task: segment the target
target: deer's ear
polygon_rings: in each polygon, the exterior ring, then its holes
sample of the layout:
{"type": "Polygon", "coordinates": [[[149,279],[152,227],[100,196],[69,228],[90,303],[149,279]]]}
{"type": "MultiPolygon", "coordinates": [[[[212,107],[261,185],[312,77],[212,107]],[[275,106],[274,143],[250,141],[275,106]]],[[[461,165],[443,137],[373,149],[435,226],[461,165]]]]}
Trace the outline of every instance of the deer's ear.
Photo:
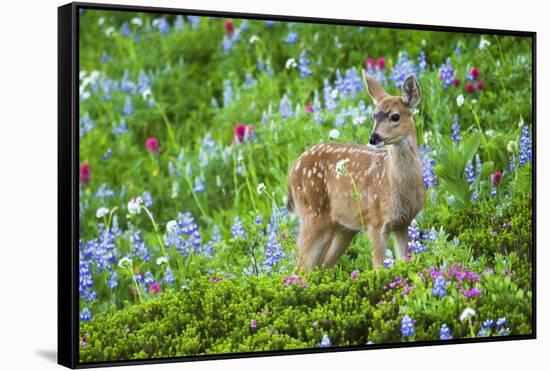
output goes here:
{"type": "Polygon", "coordinates": [[[414,75],[409,75],[403,84],[402,89],[402,101],[412,109],[414,109],[421,99],[420,86],[417,80],[414,75]]]}
{"type": "Polygon", "coordinates": [[[382,99],[388,95],[384,89],[381,84],[372,77],[363,69],[362,72],[363,77],[366,88],[369,94],[374,101],[375,104],[378,104],[382,99]]]}

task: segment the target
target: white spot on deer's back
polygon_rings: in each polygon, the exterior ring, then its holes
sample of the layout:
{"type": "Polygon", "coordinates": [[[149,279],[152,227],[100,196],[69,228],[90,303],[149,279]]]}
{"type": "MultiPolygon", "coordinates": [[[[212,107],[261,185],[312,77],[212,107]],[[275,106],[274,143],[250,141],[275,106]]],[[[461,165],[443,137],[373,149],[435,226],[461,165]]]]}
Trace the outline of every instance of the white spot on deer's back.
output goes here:
{"type": "Polygon", "coordinates": [[[312,173],[310,168],[307,172],[307,177],[310,178],[311,178],[312,173]]]}

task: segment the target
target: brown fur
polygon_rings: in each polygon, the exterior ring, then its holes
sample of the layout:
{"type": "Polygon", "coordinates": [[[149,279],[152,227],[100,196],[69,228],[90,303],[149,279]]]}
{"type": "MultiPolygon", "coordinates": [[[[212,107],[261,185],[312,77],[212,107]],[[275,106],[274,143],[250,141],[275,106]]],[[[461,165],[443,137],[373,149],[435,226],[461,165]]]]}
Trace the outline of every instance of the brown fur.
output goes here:
{"type": "Polygon", "coordinates": [[[291,167],[288,178],[289,204],[300,217],[301,225],[298,243],[299,251],[297,262],[298,269],[310,270],[317,266],[332,267],[343,253],[355,235],[362,229],[361,216],[373,246],[373,264],[376,269],[383,265],[387,238],[390,232],[394,232],[397,244],[397,257],[402,258],[406,251],[407,239],[407,227],[424,205],[425,197],[421,163],[418,155],[416,135],[412,113],[420,98],[418,83],[409,79],[404,84],[403,97],[388,96],[380,84],[364,73],[369,93],[377,103],[374,131],[387,146],[380,148],[357,144],[324,143],[314,146],[302,154],[291,167]],[[354,189],[349,175],[336,176],[336,162],[348,159],[347,170],[352,176],[360,195],[361,215],[354,193],[354,189]],[[398,123],[392,122],[390,117],[395,114],[401,115],[398,123]]]}

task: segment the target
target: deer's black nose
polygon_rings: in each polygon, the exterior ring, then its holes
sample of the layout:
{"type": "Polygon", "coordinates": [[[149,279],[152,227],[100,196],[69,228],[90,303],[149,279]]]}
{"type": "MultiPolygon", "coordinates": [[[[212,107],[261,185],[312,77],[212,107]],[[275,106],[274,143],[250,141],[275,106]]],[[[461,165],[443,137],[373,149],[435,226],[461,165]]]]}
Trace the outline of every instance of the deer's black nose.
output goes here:
{"type": "Polygon", "coordinates": [[[377,144],[379,140],[379,135],[376,133],[372,133],[369,140],[369,143],[373,145],[377,144]]]}

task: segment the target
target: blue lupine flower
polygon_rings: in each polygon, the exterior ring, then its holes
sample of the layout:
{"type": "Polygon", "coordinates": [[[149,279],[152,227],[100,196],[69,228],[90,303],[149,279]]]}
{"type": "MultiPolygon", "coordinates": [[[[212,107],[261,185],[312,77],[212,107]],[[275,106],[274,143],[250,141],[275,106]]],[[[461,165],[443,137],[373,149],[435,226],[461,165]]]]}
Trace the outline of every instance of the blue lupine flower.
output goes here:
{"type": "Polygon", "coordinates": [[[153,199],[151,193],[148,191],[144,191],[140,196],[142,200],[144,206],[148,208],[151,208],[153,204],[153,199]]]}
{"type": "Polygon", "coordinates": [[[433,284],[433,289],[432,291],[434,296],[444,297],[446,294],[446,290],[447,282],[444,278],[443,276],[438,276],[435,280],[433,284]]]}
{"type": "Polygon", "coordinates": [[[129,96],[127,96],[125,102],[122,112],[124,116],[127,116],[133,114],[135,111],[135,109],[129,96]]]}
{"type": "Polygon", "coordinates": [[[456,142],[460,142],[461,141],[460,132],[461,127],[459,123],[458,122],[458,116],[459,115],[455,114],[453,119],[453,123],[451,126],[452,133],[451,136],[452,140],[456,142]]]}
{"type": "Polygon", "coordinates": [[[108,160],[112,155],[112,151],[113,153],[112,149],[109,148],[102,156],[103,160],[108,160]]]}
{"type": "Polygon", "coordinates": [[[125,118],[121,119],[118,126],[113,126],[112,130],[112,134],[115,135],[122,135],[127,133],[128,131],[125,119],[123,119],[125,118]]]}
{"type": "Polygon", "coordinates": [[[528,125],[524,124],[522,127],[521,131],[520,144],[519,165],[522,166],[532,161],[532,142],[528,125]]]}
{"type": "Polygon", "coordinates": [[[491,319],[489,319],[485,320],[482,324],[483,329],[484,328],[493,327],[495,325],[495,321],[491,319]]]}
{"type": "Polygon", "coordinates": [[[88,308],[84,308],[80,314],[80,320],[83,321],[89,321],[92,319],[92,315],[88,308]]]}
{"type": "Polygon", "coordinates": [[[187,19],[191,28],[194,29],[198,27],[200,23],[201,20],[199,16],[195,16],[189,15],[188,14],[187,19]]]}
{"type": "Polygon", "coordinates": [[[161,17],[162,18],[158,18],[154,19],[152,23],[154,27],[156,27],[160,34],[161,33],[162,35],[166,35],[169,33],[170,27],[169,23],[168,22],[165,18],[161,17]]]}
{"type": "Polygon", "coordinates": [[[263,220],[262,215],[257,215],[255,222],[256,225],[261,225],[263,224],[263,220]]]}
{"type": "Polygon", "coordinates": [[[244,86],[247,88],[253,87],[256,83],[256,81],[249,72],[245,75],[245,79],[244,86]]]}
{"type": "Polygon", "coordinates": [[[232,36],[226,35],[225,34],[222,40],[222,48],[224,52],[228,52],[228,51],[232,50],[233,46],[233,40],[232,36]]]}
{"type": "Polygon", "coordinates": [[[391,250],[387,249],[385,252],[385,257],[383,261],[383,264],[386,269],[389,269],[390,267],[395,265],[395,264],[391,250]]]}
{"type": "Polygon", "coordinates": [[[120,81],[119,84],[119,89],[123,92],[131,94],[135,94],[136,90],[135,83],[130,80],[129,75],[129,71],[125,70],[123,77],[120,81]]]}
{"type": "Polygon", "coordinates": [[[411,319],[409,315],[405,315],[402,319],[401,324],[401,332],[403,337],[405,338],[411,336],[415,334],[414,324],[415,320],[411,319]]]}
{"type": "Polygon", "coordinates": [[[420,234],[418,225],[417,225],[416,221],[413,220],[410,226],[408,226],[408,236],[412,241],[417,240],[420,238],[420,234]]]}
{"type": "Polygon", "coordinates": [[[88,303],[96,299],[96,292],[92,290],[93,286],[93,281],[91,271],[90,269],[91,261],[88,260],[80,259],[79,264],[79,291],[80,297],[85,299],[88,303]]]}
{"type": "Polygon", "coordinates": [[[245,19],[244,21],[243,19],[239,26],[239,30],[242,32],[243,32],[249,29],[250,26],[249,21],[245,19]]]}
{"type": "Polygon", "coordinates": [[[185,23],[183,16],[179,15],[177,15],[174,24],[174,28],[177,30],[179,30],[183,28],[185,23]]]}
{"type": "Polygon", "coordinates": [[[292,109],[291,102],[287,95],[285,94],[282,99],[281,101],[279,110],[282,118],[285,119],[293,115],[292,109]]]}
{"type": "Polygon", "coordinates": [[[214,246],[218,245],[222,243],[222,237],[220,232],[218,226],[214,226],[213,232],[211,240],[204,244],[201,249],[200,252],[201,254],[206,256],[210,256],[216,251],[214,246]]]}
{"type": "Polygon", "coordinates": [[[81,118],[80,116],[79,125],[79,129],[80,137],[82,137],[86,135],[86,133],[93,131],[94,127],[94,123],[90,116],[88,112],[85,112],[83,116],[81,118]]]}
{"type": "Polygon", "coordinates": [[[166,267],[163,279],[163,282],[169,284],[169,285],[173,285],[175,282],[174,274],[173,273],[170,268],[171,267],[166,267]]]}
{"type": "Polygon", "coordinates": [[[289,44],[293,44],[297,42],[298,36],[297,32],[293,31],[289,33],[285,39],[285,43],[289,44]]]}
{"type": "Polygon", "coordinates": [[[109,62],[110,58],[109,54],[105,52],[103,53],[102,54],[100,58],[100,62],[103,64],[105,64],[109,62]]]}
{"type": "Polygon", "coordinates": [[[270,28],[276,23],[276,21],[270,20],[266,20],[265,23],[266,26],[270,28]]]}
{"type": "Polygon", "coordinates": [[[109,272],[109,277],[107,281],[107,286],[112,289],[117,287],[118,285],[118,272],[117,270],[113,270],[109,272]]]}
{"type": "Polygon", "coordinates": [[[475,155],[476,167],[476,174],[480,174],[481,172],[482,167],[482,163],[478,154],[475,155]]]}
{"type": "Polygon", "coordinates": [[[416,76],[417,72],[414,62],[408,59],[408,52],[401,52],[396,65],[393,68],[390,73],[389,80],[393,83],[396,88],[401,88],[406,78],[412,74],[416,76]]]}
{"type": "Polygon", "coordinates": [[[501,327],[507,324],[508,322],[508,320],[504,317],[499,318],[496,322],[496,326],[498,327],[501,327]]]}
{"type": "Polygon", "coordinates": [[[242,223],[239,217],[237,216],[236,215],[233,226],[231,228],[231,237],[234,238],[246,238],[246,232],[243,227],[242,223]]]}
{"type": "Polygon", "coordinates": [[[419,149],[420,154],[422,163],[423,175],[422,175],[426,190],[432,187],[438,186],[437,179],[435,173],[435,161],[432,156],[432,152],[428,144],[419,146],[419,149]]]}
{"type": "Polygon", "coordinates": [[[124,22],[121,27],[120,31],[120,35],[124,37],[126,37],[130,35],[131,34],[131,30],[130,27],[127,22],[124,22]]]}
{"type": "Polygon", "coordinates": [[[427,251],[426,250],[426,247],[419,242],[421,241],[409,241],[407,245],[408,246],[408,250],[412,251],[416,254],[427,251]]]}
{"type": "Polygon", "coordinates": [[[510,328],[507,328],[503,327],[499,329],[498,334],[500,336],[505,336],[509,335],[511,331],[510,328]]]}
{"type": "Polygon", "coordinates": [[[440,80],[443,84],[445,89],[448,89],[449,86],[453,84],[454,74],[454,70],[451,64],[450,57],[440,68],[439,72],[439,76],[440,80]]]}
{"type": "Polygon", "coordinates": [[[509,169],[511,172],[514,171],[515,167],[516,159],[515,161],[515,156],[513,153],[511,157],[510,156],[509,169]]]}
{"type": "Polygon", "coordinates": [[[115,195],[115,191],[112,189],[108,187],[106,183],[101,183],[97,190],[94,197],[97,198],[105,198],[114,197],[115,195]]]}
{"type": "Polygon", "coordinates": [[[168,230],[166,237],[165,235],[164,243],[166,247],[173,247],[181,253],[185,257],[189,255],[192,251],[196,251],[201,246],[202,238],[198,226],[190,212],[186,212],[184,213],[179,213],[178,218],[174,226],[168,230]]]}
{"type": "Polygon", "coordinates": [[[455,48],[455,55],[460,56],[461,54],[461,47],[460,43],[457,43],[456,47],[455,48]]]}
{"type": "Polygon", "coordinates": [[[474,167],[471,161],[468,161],[468,162],[465,169],[465,174],[467,183],[471,185],[475,180],[476,174],[474,168],[474,167]]]}
{"type": "Polygon", "coordinates": [[[266,246],[265,257],[265,265],[270,269],[271,269],[278,264],[280,260],[285,259],[285,254],[279,241],[278,235],[276,230],[272,230],[269,236],[268,241],[266,246]]]}
{"type": "Polygon", "coordinates": [[[477,334],[478,337],[488,337],[490,336],[492,332],[491,328],[487,327],[487,328],[484,327],[480,329],[477,334]]]}
{"type": "Polygon", "coordinates": [[[348,119],[350,115],[346,108],[344,108],[336,115],[334,125],[337,127],[345,125],[347,120],[348,119]]]}
{"type": "Polygon", "coordinates": [[[132,254],[136,257],[140,258],[144,262],[150,261],[151,257],[149,253],[149,248],[145,243],[141,235],[141,230],[134,230],[131,236],[132,254]]]}
{"type": "Polygon", "coordinates": [[[494,186],[493,185],[491,192],[492,197],[496,197],[497,195],[497,188],[494,186]]]}
{"type": "Polygon", "coordinates": [[[310,61],[307,57],[307,52],[303,50],[300,54],[298,65],[299,75],[300,73],[300,78],[303,79],[312,75],[312,72],[309,66],[311,62],[310,61]]]}
{"type": "Polygon", "coordinates": [[[450,330],[446,324],[442,324],[440,330],[440,340],[449,340],[453,339],[453,337],[450,330]]]}
{"type": "Polygon", "coordinates": [[[330,111],[335,109],[337,107],[336,98],[338,94],[338,90],[334,89],[333,89],[328,80],[329,79],[325,79],[324,82],[323,94],[325,106],[326,110],[330,111]]]}
{"type": "Polygon", "coordinates": [[[418,64],[419,73],[424,74],[427,68],[427,66],[426,55],[424,51],[421,51],[419,55],[418,64]]]}
{"type": "Polygon", "coordinates": [[[153,275],[150,271],[146,271],[143,277],[143,281],[146,286],[148,286],[156,282],[153,275]]]}
{"type": "Polygon", "coordinates": [[[363,84],[358,72],[356,68],[349,68],[344,75],[340,74],[339,70],[336,71],[335,87],[338,92],[338,96],[341,98],[355,98],[359,92],[361,92],[363,88],[363,84]]]}
{"type": "Polygon", "coordinates": [[[324,334],[320,343],[317,344],[318,347],[321,348],[331,347],[332,345],[332,343],[328,335],[326,334],[324,334]]]}
{"type": "Polygon", "coordinates": [[[256,63],[256,65],[258,72],[262,72],[264,68],[264,65],[261,59],[258,59],[256,63]]]}
{"type": "Polygon", "coordinates": [[[204,184],[199,177],[196,177],[194,181],[194,185],[193,190],[194,193],[199,193],[205,190],[206,188],[204,184]]]}
{"type": "Polygon", "coordinates": [[[229,80],[225,80],[224,84],[223,97],[223,101],[224,107],[229,105],[232,102],[233,98],[233,90],[231,82],[229,80]]]}

